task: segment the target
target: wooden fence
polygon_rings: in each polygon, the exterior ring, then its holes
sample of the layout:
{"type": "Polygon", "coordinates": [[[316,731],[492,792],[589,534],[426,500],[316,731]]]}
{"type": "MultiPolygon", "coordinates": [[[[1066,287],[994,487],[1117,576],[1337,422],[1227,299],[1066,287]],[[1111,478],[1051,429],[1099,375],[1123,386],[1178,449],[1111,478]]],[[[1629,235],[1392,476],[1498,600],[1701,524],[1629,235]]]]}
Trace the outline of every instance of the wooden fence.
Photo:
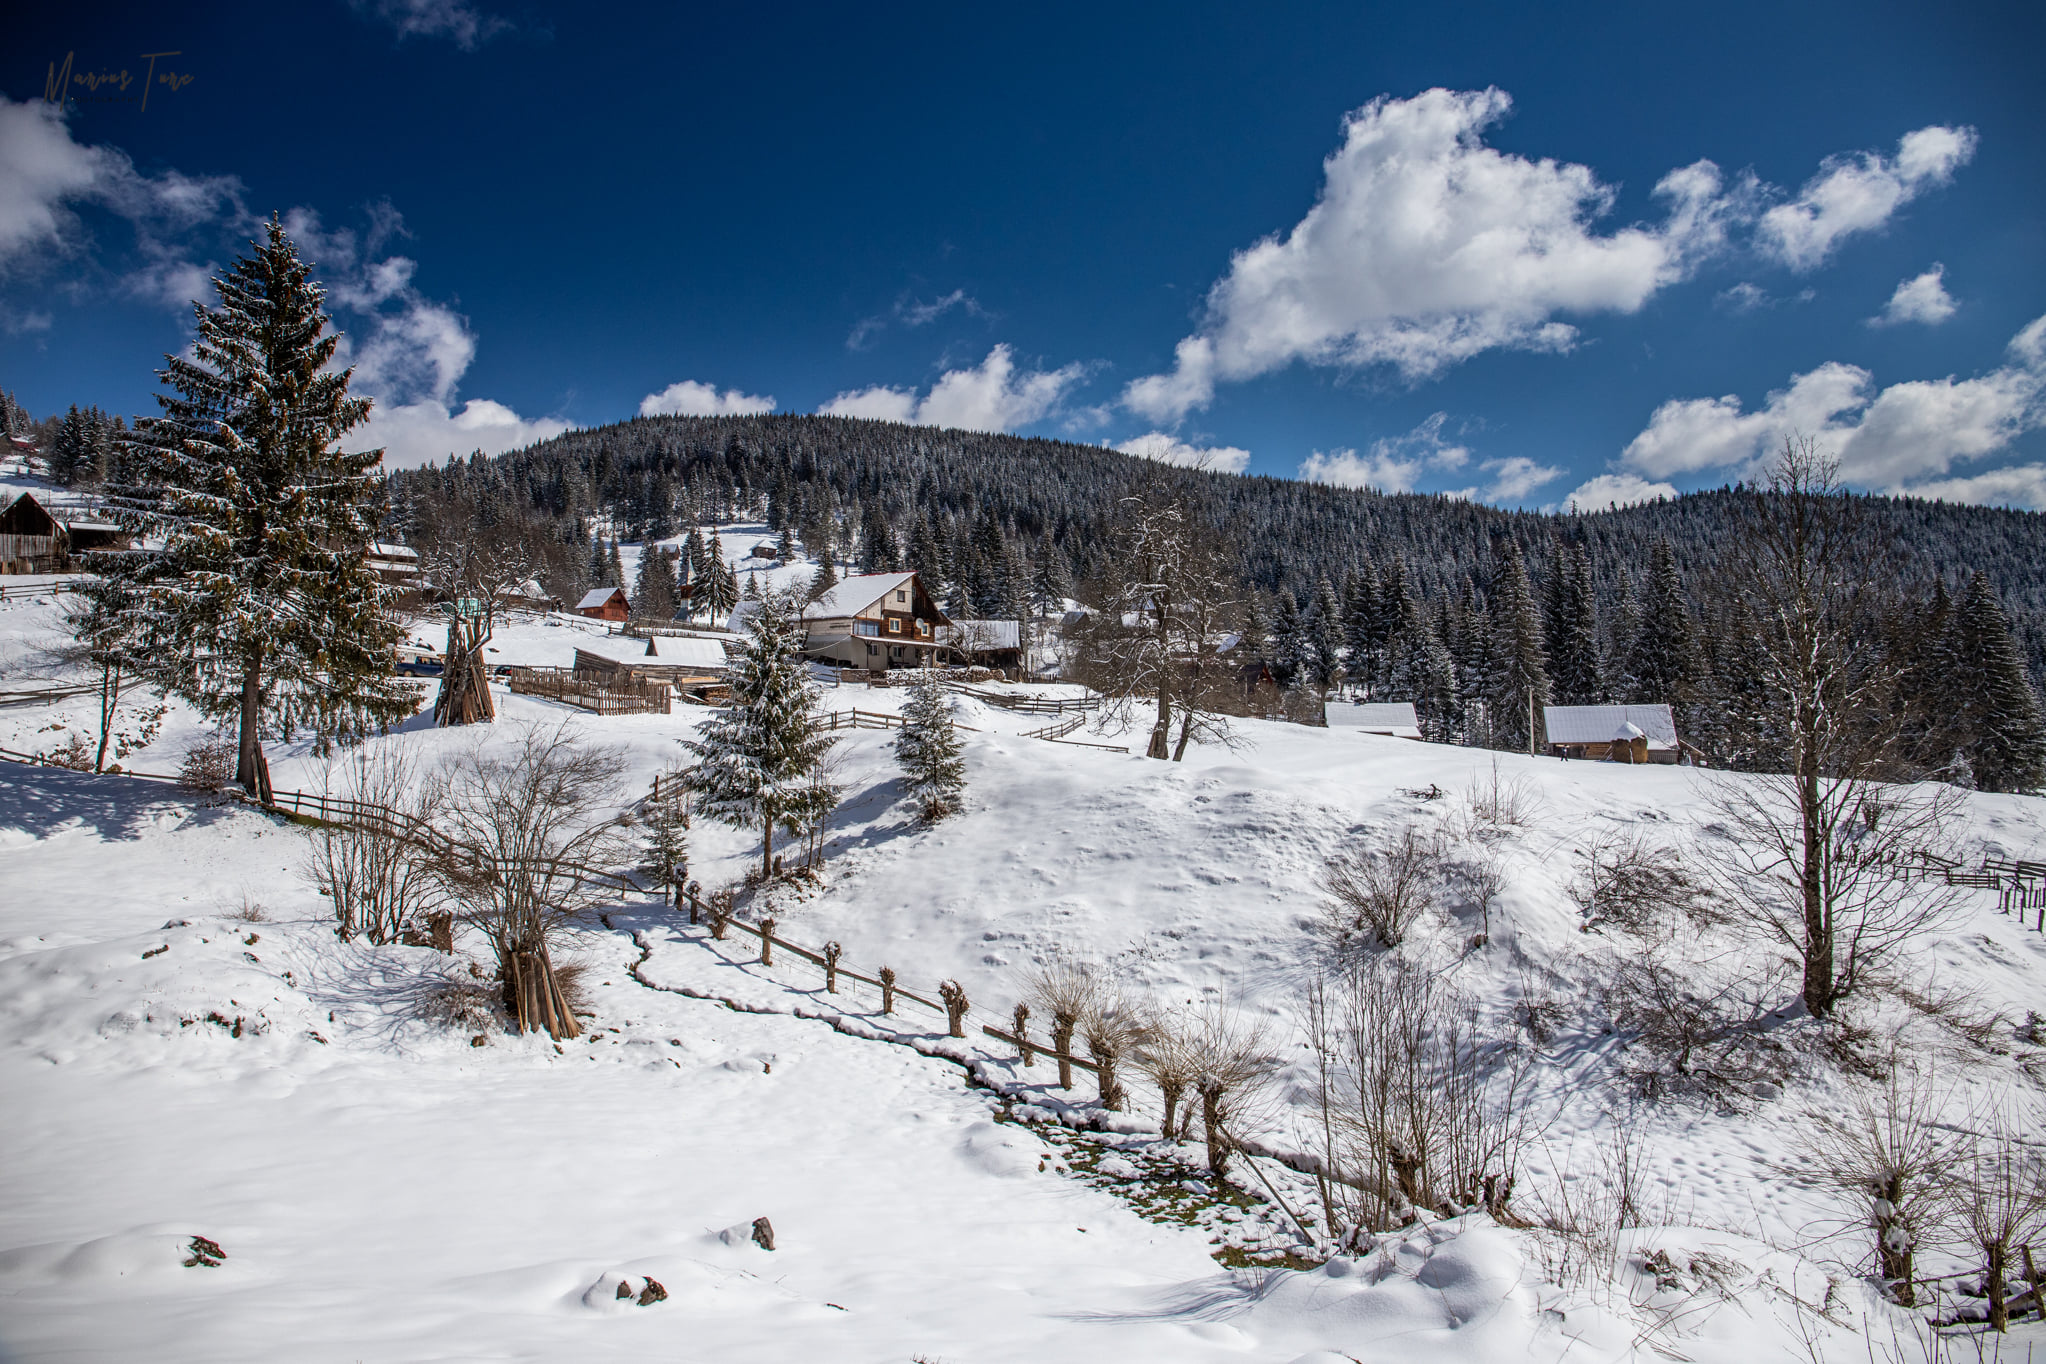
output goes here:
{"type": "Polygon", "coordinates": [[[665,683],[622,677],[600,681],[578,676],[568,670],[530,667],[511,670],[508,681],[513,694],[535,696],[574,706],[601,715],[672,714],[672,689],[665,683]]]}

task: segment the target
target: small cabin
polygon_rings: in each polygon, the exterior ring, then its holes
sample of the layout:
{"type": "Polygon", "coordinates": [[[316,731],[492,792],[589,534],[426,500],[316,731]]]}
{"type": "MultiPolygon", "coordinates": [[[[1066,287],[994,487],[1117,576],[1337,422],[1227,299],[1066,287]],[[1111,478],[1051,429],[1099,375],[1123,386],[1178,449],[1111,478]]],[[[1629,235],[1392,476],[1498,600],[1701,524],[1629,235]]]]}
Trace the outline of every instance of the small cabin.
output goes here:
{"type": "Polygon", "coordinates": [[[574,611],[584,617],[612,622],[622,623],[629,619],[630,603],[625,591],[617,586],[591,589],[578,603],[574,611]]]}
{"type": "Polygon", "coordinates": [[[1549,753],[1556,757],[1635,764],[1649,763],[1671,765],[1700,754],[1677,735],[1671,706],[1664,704],[1632,704],[1628,705],[1552,706],[1543,707],[1546,740],[1549,753]]]}
{"type": "Polygon", "coordinates": [[[939,655],[948,647],[938,639],[938,630],[954,624],[938,607],[915,572],[858,575],[845,578],[803,610],[802,617],[806,631],[805,654],[826,665],[877,670],[920,666],[926,656],[939,655]]]}

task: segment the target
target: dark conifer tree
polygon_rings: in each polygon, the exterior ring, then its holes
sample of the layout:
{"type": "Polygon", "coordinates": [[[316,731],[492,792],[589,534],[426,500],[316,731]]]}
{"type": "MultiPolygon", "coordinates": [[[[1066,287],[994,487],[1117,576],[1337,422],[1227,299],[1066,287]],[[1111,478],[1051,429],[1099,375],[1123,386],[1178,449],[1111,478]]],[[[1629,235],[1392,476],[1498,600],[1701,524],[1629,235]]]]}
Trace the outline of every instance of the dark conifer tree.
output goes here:
{"type": "Polygon", "coordinates": [[[2042,723],[2040,701],[2029,681],[1998,598],[1984,573],[1973,574],[1967,594],[1953,614],[1952,651],[1955,661],[1951,691],[1955,720],[1962,739],[1962,750],[1979,790],[2002,792],[2030,792],[2046,786],[2046,723],[2042,723]]]}
{"type": "Polygon", "coordinates": [[[1690,687],[1700,676],[1695,632],[1672,546],[1667,538],[1658,538],[1651,550],[1648,581],[1627,665],[1627,693],[1623,699],[1629,702],[1679,704],[1689,699],[1690,687]]]}
{"type": "Polygon", "coordinates": [[[1518,545],[1510,538],[1500,539],[1492,584],[1490,621],[1491,647],[1486,683],[1492,747],[1521,750],[1540,743],[1540,708],[1550,702],[1549,682],[1543,648],[1541,621],[1518,545]]]}

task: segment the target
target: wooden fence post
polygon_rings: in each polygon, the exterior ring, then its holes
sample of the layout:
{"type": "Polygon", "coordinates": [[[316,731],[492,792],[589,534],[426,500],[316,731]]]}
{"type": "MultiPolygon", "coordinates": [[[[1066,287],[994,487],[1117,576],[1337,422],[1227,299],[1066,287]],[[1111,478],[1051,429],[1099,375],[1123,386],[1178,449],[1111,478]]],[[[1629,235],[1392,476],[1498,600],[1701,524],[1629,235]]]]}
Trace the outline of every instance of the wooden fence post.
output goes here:
{"type": "Polygon", "coordinates": [[[762,919],[760,927],[761,945],[760,965],[772,965],[772,956],[773,936],[777,923],[776,919],[770,917],[762,919]]]}
{"type": "Polygon", "coordinates": [[[894,1005],[894,995],[897,976],[893,968],[884,965],[877,974],[882,986],[882,1014],[892,1016],[894,1005]]]}
{"type": "Polygon", "coordinates": [[[1030,1012],[1028,1004],[1019,1002],[1014,1008],[1012,1019],[1020,1050],[1022,1067],[1029,1068],[1034,1066],[1034,1052],[1028,1037],[1027,1028],[1030,1012]]]}
{"type": "Polygon", "coordinates": [[[843,950],[839,942],[832,940],[825,944],[823,950],[827,993],[837,993],[837,977],[838,963],[843,950]]]}

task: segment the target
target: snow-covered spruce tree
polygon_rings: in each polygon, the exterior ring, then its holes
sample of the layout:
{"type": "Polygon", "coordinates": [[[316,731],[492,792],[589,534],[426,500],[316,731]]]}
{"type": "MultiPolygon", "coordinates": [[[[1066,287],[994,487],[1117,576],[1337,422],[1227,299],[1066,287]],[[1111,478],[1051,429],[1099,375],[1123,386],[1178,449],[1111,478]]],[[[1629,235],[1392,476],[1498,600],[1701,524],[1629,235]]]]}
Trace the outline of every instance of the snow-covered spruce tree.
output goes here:
{"type": "Polygon", "coordinates": [[[806,594],[808,600],[815,601],[825,596],[837,585],[838,577],[828,545],[819,548],[817,566],[808,583],[806,594]]]}
{"type": "Polygon", "coordinates": [[[1540,620],[1518,544],[1506,538],[1499,544],[1491,594],[1490,645],[1486,683],[1492,747],[1526,751],[1540,741],[1539,708],[1549,703],[1550,697],[1540,620]]]}
{"type": "Polygon", "coordinates": [[[635,613],[657,621],[668,621],[675,614],[677,587],[673,564],[661,546],[650,542],[643,548],[637,572],[632,604],[635,613]]]}
{"type": "Polygon", "coordinates": [[[1559,704],[1588,705],[1599,700],[1600,687],[1597,606],[1589,557],[1581,540],[1560,544],[1556,562],[1550,573],[1548,636],[1548,656],[1555,698],[1559,704]]]}
{"type": "Polygon", "coordinates": [[[1658,537],[1651,550],[1648,579],[1627,664],[1628,694],[1622,699],[1629,702],[1681,704],[1701,674],[1697,650],[1697,631],[1693,626],[1673,548],[1667,537],[1658,537]]]}
{"type": "Polygon", "coordinates": [[[2001,607],[1985,573],[1974,573],[1966,596],[1952,614],[1949,651],[1954,661],[1947,684],[1952,701],[1951,716],[1961,734],[1962,750],[1979,790],[2022,793],[2046,786],[2046,724],[2042,724],[2040,705],[2001,607]]]}
{"type": "Polygon", "coordinates": [[[376,523],[381,451],[341,454],[335,444],[369,417],[370,401],[347,396],[351,370],[328,371],[339,337],[328,331],[321,289],[274,216],[263,239],[216,284],[220,306],[195,305],[196,334],[190,358],[167,355],[160,416],[143,420],[122,451],[131,473],[116,502],[125,528],[162,549],[111,556],[106,572],[133,590],[145,604],[133,652],[147,659],[149,680],[184,697],[210,716],[239,715],[238,783],[265,800],[271,787],[259,736],[265,724],[343,736],[408,715],[418,703],[394,678],[394,648],[401,634],[366,554],[376,523]]]}
{"type": "Polygon", "coordinates": [[[711,627],[720,627],[738,603],[740,590],[734,572],[714,547],[706,550],[706,563],[698,578],[692,602],[692,613],[699,610],[706,614],[711,627]]]}
{"type": "Polygon", "coordinates": [[[820,779],[821,766],[835,741],[824,734],[815,711],[816,692],[800,650],[803,637],[800,596],[778,590],[764,596],[761,607],[747,618],[749,637],[736,648],[730,698],[685,747],[700,760],[692,781],[702,813],[736,827],[760,829],[763,837],[762,876],[773,875],[775,828],[796,836],[822,821],[836,805],[838,790],[820,779]]]}
{"type": "Polygon", "coordinates": [[[895,756],[902,771],[907,796],[923,821],[933,824],[955,810],[965,784],[966,774],[961,742],[953,725],[951,698],[935,668],[919,669],[903,710],[904,723],[895,740],[895,756]]]}

